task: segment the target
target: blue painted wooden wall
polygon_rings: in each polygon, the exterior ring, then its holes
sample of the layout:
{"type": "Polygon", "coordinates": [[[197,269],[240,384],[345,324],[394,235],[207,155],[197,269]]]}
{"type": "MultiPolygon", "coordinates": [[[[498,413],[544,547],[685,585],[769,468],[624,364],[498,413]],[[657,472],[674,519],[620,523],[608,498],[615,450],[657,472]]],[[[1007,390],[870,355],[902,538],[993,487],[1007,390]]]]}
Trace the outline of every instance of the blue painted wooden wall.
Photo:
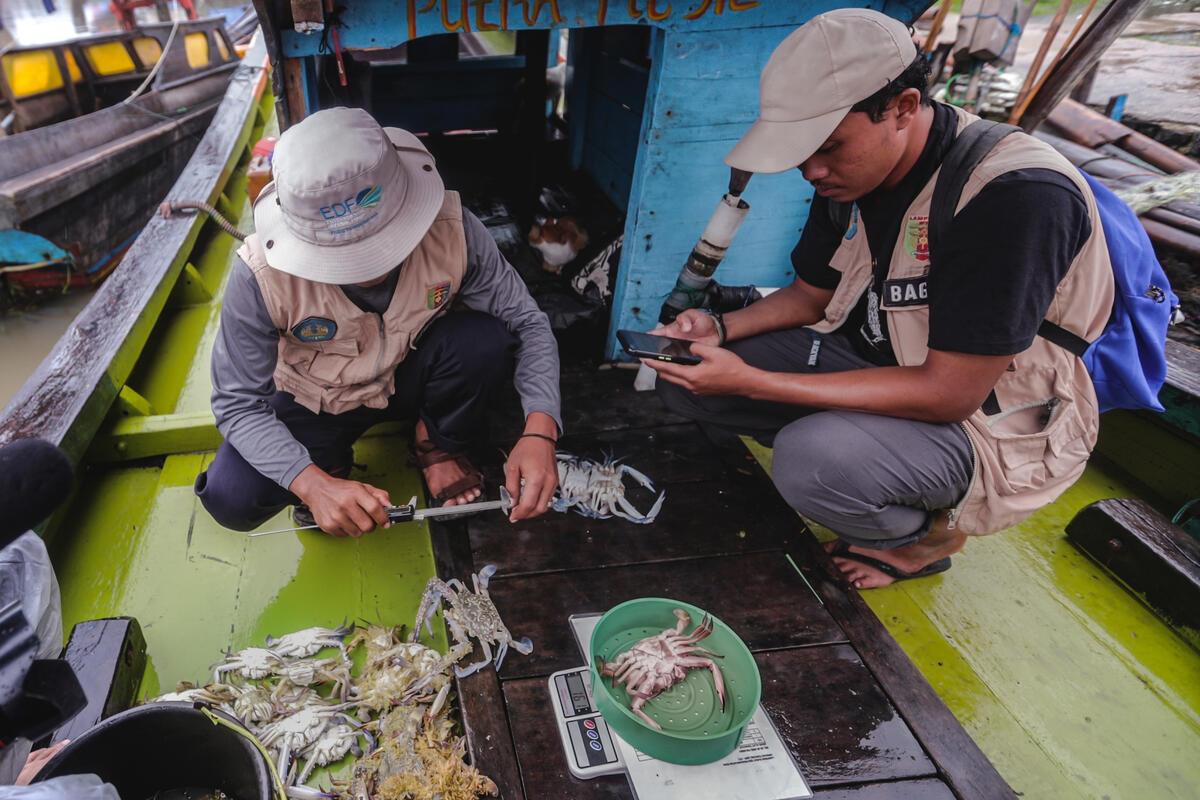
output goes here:
{"type": "MultiPolygon", "coordinates": [[[[776,45],[796,27],[822,11],[848,6],[873,8],[909,21],[930,4],[929,0],[869,0],[863,3],[826,0],[439,0],[357,0],[343,14],[342,46],[352,49],[388,48],[414,37],[459,29],[484,30],[503,24],[509,29],[560,27],[585,28],[605,24],[655,24],[652,58],[629,185],[625,243],[615,294],[609,344],[609,355],[617,356],[616,328],[647,329],[656,322],[661,303],[729,182],[723,158],[757,115],[759,73],[776,45]]],[[[813,192],[797,171],[754,177],[744,197],[753,208],[716,277],[724,283],[780,286],[792,280],[789,254],[806,219],[813,192]]],[[[281,36],[283,53],[290,57],[315,55],[320,38],[286,31],[281,36]]],[[[610,115],[591,118],[597,125],[621,117],[610,115]]],[[[607,191],[620,196],[620,183],[611,180],[607,191]]],[[[615,162],[607,172],[618,177],[623,167],[615,162]]],[[[590,157],[612,156],[598,151],[590,157]]]]}

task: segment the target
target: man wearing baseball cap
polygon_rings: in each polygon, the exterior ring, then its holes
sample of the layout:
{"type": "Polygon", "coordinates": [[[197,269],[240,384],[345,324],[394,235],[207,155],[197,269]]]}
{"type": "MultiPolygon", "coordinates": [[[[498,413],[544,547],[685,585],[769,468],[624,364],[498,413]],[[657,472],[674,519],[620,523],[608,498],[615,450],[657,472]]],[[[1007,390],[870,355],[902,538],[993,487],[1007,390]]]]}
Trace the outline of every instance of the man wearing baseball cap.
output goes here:
{"type": "Polygon", "coordinates": [[[861,589],[944,571],[969,534],[986,534],[1011,526],[1061,494],[1082,472],[1099,430],[1096,394],[1081,358],[1040,334],[1045,321],[1089,343],[1105,328],[1113,304],[1113,276],[1094,198],[1082,175],[1050,147],[1020,132],[1006,136],[967,173],[956,213],[930,247],[930,205],[940,170],[957,137],[978,118],[928,98],[928,70],[903,24],[875,11],[843,8],[817,17],[785,38],[770,58],[761,78],[760,117],[726,158],[732,167],[764,174],[799,168],[817,193],[793,257],[794,283],[747,308],[721,316],[685,311],[664,333],[693,340],[700,366],[646,362],[660,372],[659,391],[670,407],[720,431],[750,434],[774,444],[773,476],[778,489],[795,509],[839,535],[829,548],[845,577],[861,589]]]}
{"type": "Polygon", "coordinates": [[[483,435],[484,413],[512,369],[526,418],[525,430],[511,450],[505,469],[506,488],[518,501],[511,514],[513,521],[543,514],[557,485],[555,442],[561,427],[557,348],[547,321],[480,221],[462,206],[457,193],[445,189],[427,148],[408,131],[382,127],[363,110],[336,108],[317,112],[283,133],[273,155],[273,179],[254,204],[255,233],[245,239],[226,291],[212,362],[213,410],[224,441],[209,469],[198,477],[195,489],[206,509],[224,526],[249,531],[288,505],[297,505],[297,524],[315,523],[329,534],[357,536],[387,523],[388,493],[350,477],[353,444],[372,424],[391,419],[415,420],[414,453],[435,502],[452,505],[475,501],[482,493],[482,478],[463,453],[483,435]]]}

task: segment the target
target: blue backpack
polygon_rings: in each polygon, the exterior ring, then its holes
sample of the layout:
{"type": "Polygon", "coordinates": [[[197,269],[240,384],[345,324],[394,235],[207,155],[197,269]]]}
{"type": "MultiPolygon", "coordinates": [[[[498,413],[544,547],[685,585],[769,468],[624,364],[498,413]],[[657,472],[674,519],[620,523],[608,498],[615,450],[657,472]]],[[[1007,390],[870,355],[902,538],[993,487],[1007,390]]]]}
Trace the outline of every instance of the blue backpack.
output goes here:
{"type": "MultiPolygon", "coordinates": [[[[1090,342],[1044,319],[1037,334],[1081,357],[1093,381],[1101,412],[1117,408],[1164,410],[1157,398],[1166,376],[1165,344],[1167,329],[1179,305],[1144,229],[1133,210],[1097,179],[1080,170],[1092,191],[1096,201],[1115,280],[1114,308],[1107,325],[1095,342],[1090,342]]],[[[967,126],[955,141],[944,160],[931,203],[929,227],[931,252],[939,235],[949,226],[968,176],[1002,138],[1021,129],[1013,126],[982,120],[967,126]]]]}

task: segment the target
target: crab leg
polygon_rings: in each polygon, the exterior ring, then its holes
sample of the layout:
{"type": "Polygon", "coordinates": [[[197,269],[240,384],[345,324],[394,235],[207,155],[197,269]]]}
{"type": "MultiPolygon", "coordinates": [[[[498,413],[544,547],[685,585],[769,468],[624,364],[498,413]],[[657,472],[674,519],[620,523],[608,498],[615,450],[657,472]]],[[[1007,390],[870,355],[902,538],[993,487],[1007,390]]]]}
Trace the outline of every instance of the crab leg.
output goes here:
{"type": "Polygon", "coordinates": [[[456,675],[460,678],[464,678],[474,673],[487,666],[492,660],[493,656],[489,645],[486,639],[479,639],[485,656],[479,661],[464,669],[455,666],[456,675]]]}
{"type": "Polygon", "coordinates": [[[713,677],[715,690],[720,702],[721,710],[725,710],[726,703],[725,686],[724,688],[723,676],[717,664],[710,659],[697,657],[684,658],[679,660],[679,665],[688,668],[704,668],[709,669],[713,677]]]}

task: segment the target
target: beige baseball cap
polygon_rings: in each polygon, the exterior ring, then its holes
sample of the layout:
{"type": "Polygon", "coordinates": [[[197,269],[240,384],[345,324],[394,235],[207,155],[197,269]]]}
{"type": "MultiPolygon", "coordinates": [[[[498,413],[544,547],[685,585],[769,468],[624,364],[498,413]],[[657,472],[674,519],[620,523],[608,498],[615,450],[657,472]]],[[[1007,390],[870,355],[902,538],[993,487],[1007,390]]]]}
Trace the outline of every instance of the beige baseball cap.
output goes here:
{"type": "Polygon", "coordinates": [[[728,165],[745,171],[771,173],[792,169],[811,157],[849,112],[852,106],[883,88],[909,67],[918,55],[907,26],[892,17],[867,9],[839,9],[817,16],[790,34],[774,51],[762,73],[760,83],[760,114],[757,120],[724,160],[728,165]]]}
{"type": "Polygon", "coordinates": [[[333,108],[316,112],[283,133],[273,150],[273,182],[266,186],[253,206],[255,225],[269,266],[314,282],[336,284],[362,283],[379,278],[403,262],[426,234],[444,202],[444,186],[432,156],[416,136],[399,128],[383,128],[363,109],[333,108]]]}

